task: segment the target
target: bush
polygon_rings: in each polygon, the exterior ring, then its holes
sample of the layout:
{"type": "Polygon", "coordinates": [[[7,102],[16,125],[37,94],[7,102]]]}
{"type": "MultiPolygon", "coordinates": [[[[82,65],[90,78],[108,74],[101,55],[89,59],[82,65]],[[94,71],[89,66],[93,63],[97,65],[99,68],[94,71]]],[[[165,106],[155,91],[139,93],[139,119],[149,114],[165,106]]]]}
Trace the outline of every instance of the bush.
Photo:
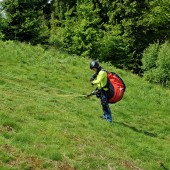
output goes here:
{"type": "Polygon", "coordinates": [[[125,64],[127,59],[128,49],[128,42],[120,36],[120,33],[116,30],[120,29],[115,27],[113,30],[108,30],[110,31],[105,32],[103,37],[100,41],[98,51],[99,49],[99,54],[98,58],[103,61],[109,61],[113,64],[118,67],[123,67],[125,64]]]}
{"type": "Polygon", "coordinates": [[[4,38],[4,34],[0,32],[0,39],[3,39],[4,38]]]}
{"type": "Polygon", "coordinates": [[[170,44],[169,42],[165,42],[160,48],[157,61],[156,64],[157,65],[156,72],[158,74],[156,74],[158,82],[159,82],[163,85],[168,85],[170,80],[170,44]]]}
{"type": "Polygon", "coordinates": [[[144,51],[143,56],[142,62],[143,64],[143,68],[146,72],[156,68],[156,63],[158,56],[159,47],[159,43],[154,43],[156,44],[152,44],[144,51]]]}
{"type": "Polygon", "coordinates": [[[64,35],[63,30],[62,28],[57,28],[56,30],[52,30],[50,34],[50,37],[48,41],[49,45],[55,46],[59,48],[61,48],[63,45],[63,33],[64,35]]]}
{"type": "Polygon", "coordinates": [[[158,83],[162,85],[163,86],[169,86],[170,76],[170,44],[168,41],[161,45],[157,44],[159,43],[153,44],[152,44],[144,51],[143,55],[142,64],[143,62],[144,77],[145,79],[150,81],[151,82],[158,83]]]}

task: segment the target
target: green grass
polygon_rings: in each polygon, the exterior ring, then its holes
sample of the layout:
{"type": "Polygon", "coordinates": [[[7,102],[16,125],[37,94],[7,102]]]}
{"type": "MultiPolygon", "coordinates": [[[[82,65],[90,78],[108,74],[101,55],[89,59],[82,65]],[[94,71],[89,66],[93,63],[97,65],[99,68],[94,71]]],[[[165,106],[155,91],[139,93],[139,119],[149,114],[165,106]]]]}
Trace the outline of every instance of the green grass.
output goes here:
{"type": "Polygon", "coordinates": [[[0,41],[0,141],[0,169],[5,170],[38,170],[42,169],[53,170],[144,170],[170,170],[170,119],[169,115],[170,111],[170,91],[159,86],[153,85],[146,82],[137,76],[127,72],[115,68],[108,63],[101,63],[105,69],[116,72],[124,79],[127,89],[123,100],[114,105],[110,105],[114,121],[111,124],[99,118],[102,112],[99,100],[93,96],[89,99],[81,96],[90,93],[95,87],[90,86],[89,79],[92,73],[89,67],[90,59],[66,54],[53,49],[44,50],[39,46],[33,47],[29,45],[17,43],[0,41]]]}

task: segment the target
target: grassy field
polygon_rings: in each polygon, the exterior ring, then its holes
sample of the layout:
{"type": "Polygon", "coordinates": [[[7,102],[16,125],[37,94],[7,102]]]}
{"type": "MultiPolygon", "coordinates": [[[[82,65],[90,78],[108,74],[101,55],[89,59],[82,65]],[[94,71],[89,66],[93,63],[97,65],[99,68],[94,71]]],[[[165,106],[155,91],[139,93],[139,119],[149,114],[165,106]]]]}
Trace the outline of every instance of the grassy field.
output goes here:
{"type": "Polygon", "coordinates": [[[93,73],[89,68],[89,64],[91,60],[63,53],[53,49],[45,50],[39,46],[33,47],[29,45],[17,43],[0,41],[0,169],[3,170],[108,170],[170,170],[170,90],[146,82],[137,76],[127,72],[115,68],[108,63],[100,63],[105,69],[116,72],[122,77],[125,82],[127,89],[123,100],[114,105],[110,105],[113,117],[113,122],[109,123],[101,119],[102,112],[99,100],[94,96],[90,98],[83,97],[88,94],[96,87],[91,86],[89,82],[90,77],[93,73]]]}

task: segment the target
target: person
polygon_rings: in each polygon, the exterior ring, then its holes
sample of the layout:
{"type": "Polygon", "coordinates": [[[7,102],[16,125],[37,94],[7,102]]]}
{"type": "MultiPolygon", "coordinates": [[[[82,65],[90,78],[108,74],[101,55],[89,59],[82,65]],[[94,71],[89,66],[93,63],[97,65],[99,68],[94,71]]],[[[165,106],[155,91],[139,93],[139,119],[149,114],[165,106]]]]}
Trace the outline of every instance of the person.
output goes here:
{"type": "Polygon", "coordinates": [[[101,103],[103,112],[103,115],[100,117],[102,118],[109,122],[112,122],[112,116],[110,108],[108,102],[108,87],[106,86],[107,84],[108,79],[107,78],[107,74],[105,70],[101,67],[97,61],[92,61],[90,64],[90,69],[94,71],[95,73],[91,76],[90,81],[92,85],[97,85],[97,87],[95,91],[96,91],[96,95],[99,99],[100,98],[101,103]]]}

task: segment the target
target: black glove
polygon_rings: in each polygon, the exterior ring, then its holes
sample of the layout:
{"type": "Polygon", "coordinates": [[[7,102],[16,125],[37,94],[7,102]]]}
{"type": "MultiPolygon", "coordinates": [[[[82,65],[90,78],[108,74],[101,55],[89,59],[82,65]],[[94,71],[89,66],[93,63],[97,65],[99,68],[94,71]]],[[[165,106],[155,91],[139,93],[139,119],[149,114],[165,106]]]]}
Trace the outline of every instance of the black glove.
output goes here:
{"type": "Polygon", "coordinates": [[[93,95],[96,95],[97,98],[100,98],[101,96],[101,90],[97,88],[93,91],[93,92],[86,96],[89,97],[93,95]]]}
{"type": "Polygon", "coordinates": [[[97,89],[96,90],[96,97],[99,98],[101,97],[101,90],[97,89]]]}
{"type": "Polygon", "coordinates": [[[97,76],[96,72],[95,74],[91,76],[90,81],[91,83],[97,76]]]}
{"type": "Polygon", "coordinates": [[[93,95],[96,95],[96,90],[94,90],[94,91],[87,95],[87,97],[89,97],[93,95]]]}

